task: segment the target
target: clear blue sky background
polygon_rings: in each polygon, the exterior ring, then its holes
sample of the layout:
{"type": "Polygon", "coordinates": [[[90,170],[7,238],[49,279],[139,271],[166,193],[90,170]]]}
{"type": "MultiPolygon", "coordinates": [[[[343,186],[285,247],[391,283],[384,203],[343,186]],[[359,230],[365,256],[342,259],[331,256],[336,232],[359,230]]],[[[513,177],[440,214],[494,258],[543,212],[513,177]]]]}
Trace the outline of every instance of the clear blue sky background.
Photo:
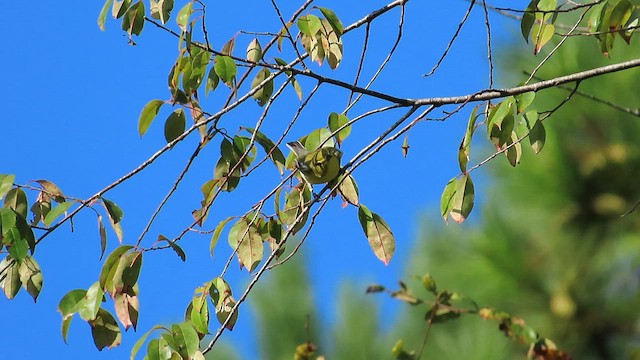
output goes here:
{"type": "MultiPolygon", "coordinates": [[[[109,20],[104,34],[95,23],[103,1],[70,1],[63,3],[9,1],[4,4],[0,33],[5,47],[0,61],[4,78],[2,132],[4,155],[0,161],[0,173],[14,173],[20,185],[39,178],[53,181],[68,195],[85,199],[137,166],[164,145],[162,122],[169,112],[163,112],[142,140],[136,131],[139,112],[151,98],[167,99],[166,76],[177,54],[176,39],[148,24],[135,46],[130,46],[118,22],[109,20]]],[[[208,253],[209,236],[189,235],[182,242],[189,258],[184,264],[170,250],[146,254],[140,286],[141,316],[137,333],[125,332],[120,348],[98,352],[93,345],[88,325],[76,317],[72,323],[68,346],[63,343],[60,333],[61,318],[55,307],[68,290],[88,287],[97,280],[101,266],[98,230],[95,215],[86,210],[75,219],[73,233],[67,224],[39,246],[35,255],[44,273],[44,288],[36,305],[23,290],[14,301],[2,300],[3,338],[1,358],[125,359],[136,339],[154,325],[180,321],[194,288],[218,275],[229,252],[224,235],[213,260],[208,253]]],[[[466,124],[468,111],[445,122],[424,122],[410,132],[410,157],[403,159],[399,143],[393,144],[355,172],[363,203],[386,219],[396,236],[397,252],[390,265],[385,266],[371,253],[352,206],[342,210],[340,200],[332,201],[304,246],[322,314],[331,320],[340,283],[346,278],[362,284],[377,283],[392,285],[403,275],[404,264],[418,235],[419,221],[426,219],[438,223],[439,196],[448,179],[457,174],[456,152],[466,124]]],[[[372,89],[410,98],[469,94],[488,86],[486,43],[481,9],[476,9],[449,58],[437,74],[429,78],[420,77],[433,67],[469,4],[464,1],[411,1],[407,5],[405,36],[396,56],[372,89]]],[[[123,208],[125,243],[134,243],[155,207],[171,185],[197,142],[195,136],[171,151],[138,176],[105,195],[123,208]]],[[[210,39],[218,49],[239,30],[278,32],[280,26],[268,1],[209,2],[210,39]]],[[[210,179],[219,153],[216,145],[204,152],[148,236],[148,245],[160,232],[171,238],[191,222],[191,211],[199,206],[201,184],[210,179]]],[[[270,168],[259,183],[241,184],[237,192],[223,195],[204,228],[210,229],[227,216],[243,214],[279,176],[270,168]]],[[[346,93],[326,87],[292,131],[292,140],[326,124],[327,113],[345,109],[346,93]]],[[[398,8],[374,23],[364,77],[367,81],[394,42],[399,14],[398,8]]],[[[373,117],[358,124],[343,148],[348,159],[381,129],[398,117],[401,111],[373,117]]],[[[349,82],[353,79],[363,34],[363,28],[344,37],[345,59],[333,75],[326,66],[319,71],[349,82]]],[[[334,10],[346,26],[388,1],[317,2],[334,10]]],[[[243,306],[237,329],[223,337],[235,343],[246,357],[256,351],[249,306],[243,306]]],[[[262,130],[274,139],[299,102],[290,88],[262,130]]],[[[247,109],[228,118],[225,126],[232,135],[240,125],[251,125],[260,110],[256,104],[248,104],[247,109]]],[[[229,278],[238,297],[249,278],[234,262],[229,278]]],[[[494,15],[494,28],[503,35],[518,28],[494,15]]],[[[242,54],[251,37],[239,36],[236,47],[242,54]]],[[[118,245],[115,234],[109,230],[109,252],[118,245]]],[[[285,18],[298,6],[282,4],[285,18]]],[[[353,116],[373,103],[364,103],[349,115],[353,116]]],[[[312,83],[302,82],[306,95],[312,83]]]]}

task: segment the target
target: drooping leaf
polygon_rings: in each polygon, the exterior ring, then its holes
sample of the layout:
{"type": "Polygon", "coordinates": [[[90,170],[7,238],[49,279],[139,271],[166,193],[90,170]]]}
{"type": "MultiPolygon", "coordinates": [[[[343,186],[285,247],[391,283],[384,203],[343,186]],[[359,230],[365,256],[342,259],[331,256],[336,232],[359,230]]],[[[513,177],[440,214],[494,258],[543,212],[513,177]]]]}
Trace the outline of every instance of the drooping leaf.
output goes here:
{"type": "Polygon", "coordinates": [[[215,71],[215,67],[211,67],[211,68],[208,74],[207,79],[205,86],[205,96],[208,96],[209,91],[214,91],[217,87],[219,82],[219,78],[215,71]]]}
{"type": "Polygon", "coordinates": [[[118,319],[125,329],[125,331],[132,327],[136,330],[138,321],[139,311],[139,301],[137,295],[131,295],[127,293],[117,293],[114,298],[114,305],[118,319]]]}
{"type": "Polygon", "coordinates": [[[107,236],[106,229],[103,222],[102,217],[101,215],[98,215],[98,223],[100,239],[100,249],[101,247],[100,254],[100,260],[101,260],[106,250],[107,242],[107,236]]]}
{"type": "Polygon", "coordinates": [[[3,206],[9,208],[13,210],[23,218],[26,219],[28,214],[28,201],[25,192],[20,188],[17,187],[10,190],[6,193],[6,197],[4,201],[3,206]]]}
{"type": "Polygon", "coordinates": [[[100,287],[99,282],[95,282],[86,292],[83,299],[78,305],[78,312],[80,316],[83,320],[88,321],[95,319],[99,310],[101,304],[104,296],[104,291],[100,287]]]}
{"type": "Polygon", "coordinates": [[[253,135],[255,132],[255,138],[256,142],[260,145],[270,158],[276,166],[281,175],[284,173],[285,163],[285,158],[281,150],[276,146],[274,142],[261,132],[249,127],[243,128],[253,135]]]}
{"type": "Polygon", "coordinates": [[[527,7],[524,12],[522,16],[521,25],[521,32],[526,42],[530,41],[529,40],[529,36],[532,27],[535,21],[535,13],[539,0],[532,0],[527,7]]]}
{"type": "Polygon", "coordinates": [[[98,24],[99,28],[103,31],[105,31],[105,27],[106,17],[108,12],[109,6],[110,8],[114,0],[106,0],[100,12],[98,19],[98,24]]]}
{"type": "Polygon", "coordinates": [[[164,133],[165,139],[168,144],[184,133],[186,126],[186,117],[183,108],[179,108],[174,110],[171,114],[167,119],[165,123],[164,133]]]}
{"type": "Polygon", "coordinates": [[[253,89],[258,89],[253,95],[253,97],[257,102],[259,106],[264,106],[270,98],[273,93],[274,87],[274,83],[273,78],[267,81],[262,85],[261,84],[271,76],[271,72],[265,67],[256,74],[256,76],[252,82],[251,87],[253,89]]]}
{"type": "Polygon", "coordinates": [[[359,190],[357,185],[354,179],[351,175],[347,175],[340,183],[338,190],[343,199],[348,203],[356,206],[360,206],[359,199],[359,190]]]}
{"type": "Polygon", "coordinates": [[[191,324],[185,322],[178,324],[172,325],[171,332],[174,340],[177,347],[175,350],[185,359],[191,359],[198,350],[199,340],[200,340],[196,331],[191,324]]]}
{"type": "Polygon", "coordinates": [[[17,261],[9,256],[6,256],[0,264],[4,270],[3,274],[4,278],[0,281],[0,285],[2,288],[6,297],[10,300],[14,298],[19,291],[21,286],[19,270],[19,265],[17,261]]]}
{"type": "Polygon", "coordinates": [[[109,255],[104,263],[99,277],[99,281],[101,288],[106,289],[110,274],[114,271],[112,270],[117,267],[121,256],[128,251],[134,247],[126,244],[117,248],[109,255]]]}
{"type": "Polygon", "coordinates": [[[364,205],[360,204],[358,210],[358,219],[369,242],[369,244],[377,258],[381,260],[386,266],[389,263],[395,251],[395,239],[387,223],[377,214],[372,212],[364,205]]]}
{"type": "Polygon", "coordinates": [[[552,24],[548,24],[544,23],[542,24],[535,24],[532,29],[531,35],[532,37],[532,41],[534,44],[534,55],[537,55],[545,44],[553,37],[555,30],[555,26],[552,24]]]}
{"type": "Polygon", "coordinates": [[[141,137],[146,133],[150,125],[157,115],[161,107],[165,103],[161,100],[155,99],[146,104],[141,113],[138,124],[138,131],[141,137]]]}
{"type": "Polygon", "coordinates": [[[184,251],[176,242],[172,241],[163,235],[159,235],[157,241],[159,242],[163,241],[166,242],[169,247],[178,255],[180,259],[184,262],[186,261],[186,254],[184,251]]]}
{"type": "Polygon", "coordinates": [[[529,139],[533,150],[536,154],[540,152],[545,144],[546,138],[546,132],[544,126],[540,120],[536,120],[529,134],[529,139]]]}
{"type": "Polygon", "coordinates": [[[123,216],[123,212],[119,206],[117,206],[114,202],[102,197],[103,202],[108,213],[110,220],[115,224],[119,223],[121,220],[123,216]]]}
{"type": "Polygon", "coordinates": [[[129,8],[124,15],[122,22],[122,29],[127,32],[129,36],[134,35],[140,35],[143,29],[144,25],[145,8],[143,1],[138,1],[129,8]]]}
{"type": "Polygon", "coordinates": [[[91,326],[93,340],[95,345],[98,350],[102,350],[106,347],[110,348],[110,349],[120,345],[122,339],[122,335],[119,327],[114,317],[107,310],[100,308],[95,318],[95,319],[89,321],[89,325],[91,326]]]}
{"type": "Polygon", "coordinates": [[[238,234],[238,258],[240,261],[241,265],[247,268],[249,272],[254,271],[263,258],[264,250],[262,239],[256,228],[255,224],[250,224],[247,229],[239,229],[238,234]]]}
{"type": "Polygon", "coordinates": [[[174,4],[174,0],[151,0],[151,7],[150,11],[153,18],[160,20],[162,24],[166,24],[170,17],[170,12],[172,11],[174,4]]]}
{"type": "Polygon", "coordinates": [[[331,26],[333,30],[336,34],[339,39],[342,35],[343,29],[344,28],[341,22],[334,12],[332,10],[325,7],[318,7],[318,8],[322,13],[325,18],[331,26]]]}
{"type": "Polygon", "coordinates": [[[0,174],[0,199],[2,199],[11,189],[13,185],[13,183],[15,179],[15,175],[9,174],[10,175],[4,174],[0,174]]]}
{"type": "Polygon", "coordinates": [[[262,48],[257,38],[254,38],[248,46],[247,49],[247,60],[248,60],[255,63],[261,62],[260,61],[262,57],[262,48]]]}
{"type": "Polygon", "coordinates": [[[335,133],[335,137],[337,141],[338,145],[341,145],[344,140],[348,137],[351,131],[351,125],[345,126],[348,124],[349,120],[347,116],[343,114],[340,114],[333,112],[329,115],[328,124],[329,128],[332,133],[335,133]],[[339,132],[338,129],[342,129],[339,132]]]}
{"type": "Polygon", "coordinates": [[[42,272],[38,264],[32,256],[28,256],[20,262],[19,272],[20,280],[23,286],[32,297],[35,303],[36,302],[42,288],[43,282],[43,277],[42,272]]]}
{"type": "Polygon", "coordinates": [[[473,208],[475,199],[474,187],[471,178],[469,174],[466,174],[455,180],[456,185],[455,192],[451,200],[452,202],[449,214],[454,221],[460,223],[467,219],[473,208]]]}
{"type": "Polygon", "coordinates": [[[227,86],[231,87],[237,73],[237,67],[233,59],[228,56],[222,56],[220,55],[215,57],[215,61],[214,68],[215,72],[218,76],[227,86]]]}

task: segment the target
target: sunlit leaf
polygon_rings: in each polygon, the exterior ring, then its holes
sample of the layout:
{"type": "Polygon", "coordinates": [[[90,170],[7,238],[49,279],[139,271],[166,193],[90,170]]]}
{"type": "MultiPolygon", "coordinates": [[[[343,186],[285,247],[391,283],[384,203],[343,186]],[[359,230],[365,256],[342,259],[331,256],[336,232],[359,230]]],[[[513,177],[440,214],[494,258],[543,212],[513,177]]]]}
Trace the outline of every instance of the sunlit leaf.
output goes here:
{"type": "Polygon", "coordinates": [[[0,262],[0,266],[4,269],[3,274],[3,278],[0,283],[4,292],[5,296],[10,300],[14,298],[19,291],[21,286],[19,270],[19,266],[18,262],[8,256],[0,262]]]}
{"type": "Polygon", "coordinates": [[[233,59],[228,56],[222,56],[220,55],[215,57],[215,61],[214,68],[215,72],[224,83],[231,87],[237,73],[237,67],[233,59]]]}
{"type": "Polygon", "coordinates": [[[183,358],[187,359],[191,359],[198,350],[199,343],[199,339],[198,335],[196,331],[191,324],[187,323],[181,323],[179,324],[174,324],[171,329],[172,334],[174,339],[177,346],[177,350],[183,358]]]}
{"type": "Polygon", "coordinates": [[[193,2],[192,1],[188,1],[181,9],[178,14],[176,18],[176,21],[182,32],[186,32],[187,30],[187,25],[189,21],[192,11],[193,2]]]}
{"type": "Polygon", "coordinates": [[[531,34],[532,40],[534,44],[534,55],[538,54],[543,46],[551,39],[554,34],[555,30],[555,26],[552,24],[548,24],[544,23],[542,24],[535,24],[532,29],[531,34]]]}
{"type": "Polygon", "coordinates": [[[103,202],[107,211],[109,217],[112,223],[116,224],[120,222],[123,216],[123,212],[120,207],[115,204],[114,202],[102,197],[103,202]]]}
{"type": "Polygon", "coordinates": [[[126,12],[123,18],[122,23],[122,29],[130,35],[140,35],[143,29],[144,25],[144,21],[145,9],[143,1],[138,1],[129,8],[126,12]]]}
{"type": "Polygon", "coordinates": [[[132,348],[130,356],[130,359],[133,360],[137,354],[137,353],[148,337],[153,331],[160,329],[165,329],[161,326],[157,325],[151,329],[140,337],[136,342],[132,348]]]}
{"type": "Polygon", "coordinates": [[[141,137],[146,133],[150,125],[157,115],[161,107],[165,103],[161,100],[155,99],[146,104],[141,113],[139,118],[138,127],[138,131],[141,137]]]}
{"type": "Polygon", "coordinates": [[[110,8],[114,0],[106,0],[100,12],[98,19],[98,24],[99,28],[103,31],[105,31],[105,27],[106,17],[108,12],[109,6],[110,8]]]}
{"type": "MultiPolygon", "coordinates": [[[[455,192],[451,200],[452,202],[449,214],[454,221],[460,223],[467,219],[473,208],[475,199],[474,187],[470,175],[466,174],[455,180],[456,185],[455,192]]],[[[444,191],[448,191],[446,187],[444,191]]]]}
{"type": "Polygon", "coordinates": [[[19,270],[19,274],[22,285],[27,291],[31,295],[35,303],[42,288],[43,281],[43,277],[42,272],[38,264],[32,256],[28,256],[20,263],[19,270]]]}
{"type": "Polygon", "coordinates": [[[536,11],[539,0],[532,0],[527,7],[524,12],[522,16],[521,25],[521,31],[524,38],[527,43],[529,40],[529,36],[532,27],[535,21],[535,16],[534,12],[536,11]]]}
{"type": "Polygon", "coordinates": [[[359,206],[359,190],[357,185],[354,179],[350,174],[341,181],[338,190],[343,199],[350,204],[355,206],[359,206]]]}
{"type": "Polygon", "coordinates": [[[318,7],[318,8],[322,13],[331,26],[333,30],[337,35],[338,39],[342,36],[343,28],[344,28],[341,22],[334,12],[331,10],[325,7],[318,7]]]}
{"type": "Polygon", "coordinates": [[[28,201],[25,192],[20,188],[17,187],[10,190],[6,193],[6,197],[2,206],[12,209],[26,220],[28,213],[28,201]]]}
{"type": "Polygon", "coordinates": [[[395,239],[387,223],[377,214],[372,212],[364,205],[360,204],[358,210],[358,218],[364,232],[375,255],[386,265],[389,263],[395,251],[395,239]]]}
{"type": "Polygon", "coordinates": [[[128,251],[134,247],[126,244],[117,248],[109,255],[104,263],[100,274],[99,279],[100,286],[104,289],[106,288],[106,285],[109,280],[109,276],[112,272],[115,267],[117,267],[121,256],[128,251]]]}
{"type": "Polygon", "coordinates": [[[247,49],[247,60],[248,60],[255,63],[261,62],[260,61],[262,57],[262,48],[257,38],[254,38],[248,46],[247,49]]]}
{"type": "Polygon", "coordinates": [[[297,21],[297,25],[300,31],[304,34],[310,37],[314,37],[320,30],[322,26],[320,18],[314,15],[310,14],[308,15],[299,17],[297,21]]]}
{"type": "Polygon", "coordinates": [[[151,7],[150,11],[153,18],[160,20],[162,24],[166,24],[170,17],[170,13],[173,8],[174,4],[174,0],[151,0],[151,7]]]}
{"type": "Polygon", "coordinates": [[[345,126],[349,121],[348,117],[346,115],[333,112],[329,115],[328,124],[329,128],[332,133],[336,133],[335,137],[340,146],[344,140],[348,137],[351,131],[351,125],[345,126]],[[340,131],[336,132],[339,128],[343,128],[340,131]]]}
{"type": "Polygon", "coordinates": [[[45,225],[45,226],[49,227],[57,218],[68,210],[74,203],[70,201],[69,201],[58,204],[54,207],[45,217],[43,221],[45,225]]]}

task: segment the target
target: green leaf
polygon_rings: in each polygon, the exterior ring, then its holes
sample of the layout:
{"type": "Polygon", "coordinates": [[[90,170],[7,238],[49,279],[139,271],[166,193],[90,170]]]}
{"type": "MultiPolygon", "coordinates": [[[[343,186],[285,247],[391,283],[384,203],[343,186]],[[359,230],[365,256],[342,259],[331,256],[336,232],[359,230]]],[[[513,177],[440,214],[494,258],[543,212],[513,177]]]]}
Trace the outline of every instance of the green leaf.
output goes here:
{"type": "Polygon", "coordinates": [[[78,312],[81,318],[86,321],[90,321],[96,319],[101,304],[104,296],[104,292],[101,288],[99,282],[95,282],[87,291],[83,299],[79,305],[78,312]]]}
{"type": "Polygon", "coordinates": [[[15,179],[15,175],[12,175],[0,174],[0,199],[2,199],[11,189],[13,185],[13,183],[15,179]]]}
{"type": "Polygon", "coordinates": [[[123,16],[129,8],[131,4],[132,0],[115,0],[113,4],[112,11],[112,16],[117,19],[123,16]]]}
{"type": "Polygon", "coordinates": [[[176,350],[183,358],[187,359],[191,359],[198,350],[199,344],[199,338],[197,333],[195,329],[189,323],[183,322],[184,323],[176,324],[172,325],[172,334],[176,344],[178,348],[174,350],[176,350]]]}
{"type": "Polygon", "coordinates": [[[535,92],[528,92],[526,93],[520,94],[515,96],[515,99],[517,106],[516,110],[519,115],[521,113],[529,107],[534,100],[536,95],[535,92]]]}
{"type": "Polygon", "coordinates": [[[42,288],[43,281],[43,277],[42,272],[38,264],[33,257],[28,256],[20,263],[19,272],[20,280],[23,286],[36,302],[40,292],[42,288]]]}
{"type": "Polygon", "coordinates": [[[555,27],[553,24],[549,24],[543,23],[542,25],[536,24],[533,26],[531,34],[534,45],[534,55],[538,54],[543,46],[553,37],[555,31],[555,27]]]}
{"type": "Polygon", "coordinates": [[[231,87],[237,73],[237,67],[233,59],[228,56],[219,55],[215,57],[214,63],[215,61],[214,68],[215,72],[219,77],[227,86],[231,87]]]}
{"type": "MultiPolygon", "coordinates": [[[[451,199],[451,205],[449,214],[454,221],[460,223],[466,220],[473,208],[474,204],[474,196],[475,198],[474,187],[471,178],[467,173],[465,175],[455,180],[455,192],[451,199]]],[[[447,188],[445,188],[445,192],[447,192],[447,188]]]]}
{"type": "Polygon", "coordinates": [[[338,145],[341,145],[344,140],[348,137],[351,131],[351,125],[345,126],[349,121],[348,117],[346,115],[333,112],[329,115],[328,123],[331,133],[335,133],[335,137],[337,141],[338,145]],[[341,128],[342,129],[336,133],[336,131],[341,128]],[[346,126],[343,128],[341,127],[346,126]]]}
{"type": "Polygon", "coordinates": [[[144,25],[145,8],[143,1],[139,1],[132,5],[126,12],[123,18],[122,23],[122,29],[130,35],[140,35],[143,29],[144,25]]]}
{"type": "Polygon", "coordinates": [[[522,154],[522,146],[520,142],[518,142],[518,137],[516,133],[512,132],[509,140],[504,144],[507,146],[511,146],[507,150],[506,155],[509,162],[511,166],[515,167],[520,161],[522,154]]]}
{"type": "Polygon", "coordinates": [[[110,8],[114,0],[106,0],[100,12],[98,20],[98,24],[99,28],[103,31],[105,31],[105,27],[106,17],[108,12],[109,6],[110,8]]]}
{"type": "Polygon", "coordinates": [[[120,222],[123,216],[123,211],[113,202],[103,197],[100,198],[102,199],[108,214],[108,215],[110,219],[113,224],[116,224],[120,222]]]}
{"type": "Polygon", "coordinates": [[[91,327],[94,343],[98,350],[104,349],[105,347],[112,348],[120,345],[122,339],[122,335],[119,327],[114,317],[107,310],[100,308],[95,319],[88,321],[91,327]]]}
{"type": "Polygon", "coordinates": [[[303,92],[301,87],[300,84],[295,77],[291,76],[291,83],[300,101],[302,101],[303,96],[303,92]]]}
{"type": "Polygon", "coordinates": [[[260,145],[270,158],[276,166],[281,175],[284,174],[285,162],[285,158],[281,150],[276,146],[274,142],[261,132],[259,131],[256,132],[254,128],[245,127],[244,129],[253,135],[255,132],[255,138],[256,142],[260,145]]]}
{"type": "Polygon", "coordinates": [[[74,203],[74,202],[69,201],[58,204],[54,207],[45,217],[43,221],[45,225],[45,226],[49,227],[57,218],[68,210],[74,203]]]}
{"type": "Polygon", "coordinates": [[[0,267],[4,269],[3,274],[4,278],[0,282],[0,284],[4,292],[6,297],[10,300],[14,298],[19,291],[21,286],[19,270],[19,265],[17,261],[8,256],[0,262],[0,267]]]}
{"type": "Polygon", "coordinates": [[[28,201],[25,192],[20,188],[17,187],[7,191],[3,206],[9,208],[13,210],[23,218],[26,219],[28,212],[28,201]]]}
{"type": "Polygon", "coordinates": [[[215,67],[211,67],[211,68],[208,74],[207,80],[205,86],[205,96],[208,96],[209,91],[212,91],[216,89],[219,83],[219,78],[215,71],[215,67]]]}
{"type": "Polygon", "coordinates": [[[65,294],[60,301],[57,309],[61,314],[64,319],[69,317],[78,312],[83,305],[87,290],[81,289],[75,289],[77,290],[72,290],[65,294]]]}
{"type": "Polygon", "coordinates": [[[151,7],[150,11],[153,18],[160,20],[162,24],[166,24],[170,17],[170,13],[173,8],[174,4],[174,0],[151,0],[151,7]]]}
{"type": "Polygon", "coordinates": [[[339,19],[333,11],[327,8],[323,7],[318,7],[318,8],[322,13],[325,18],[329,23],[339,39],[342,35],[344,27],[339,19]]]}
{"type": "Polygon", "coordinates": [[[118,319],[123,326],[125,327],[125,331],[132,327],[136,331],[139,315],[139,301],[137,295],[132,295],[128,293],[117,293],[114,297],[114,305],[118,319]]]}
{"type": "Polygon", "coordinates": [[[177,16],[176,21],[182,32],[186,32],[187,30],[187,25],[189,21],[192,11],[193,2],[191,1],[190,1],[182,7],[177,16]]]}
{"type": "Polygon", "coordinates": [[[100,238],[100,245],[101,249],[100,254],[100,260],[101,260],[105,252],[107,244],[107,236],[106,229],[103,223],[102,216],[98,214],[98,222],[100,238]]]}
{"type": "Polygon", "coordinates": [[[108,281],[109,281],[109,275],[115,267],[117,267],[121,256],[128,251],[134,247],[130,245],[124,245],[115,249],[107,258],[103,265],[99,278],[99,282],[102,289],[105,289],[108,281]]]}
{"type": "Polygon", "coordinates": [[[546,137],[546,132],[544,126],[540,120],[536,120],[533,127],[529,133],[529,139],[533,150],[537,155],[541,151],[545,143],[546,137]]]}
{"type": "Polygon", "coordinates": [[[359,206],[359,190],[357,185],[354,179],[351,175],[347,175],[340,183],[338,190],[344,200],[349,203],[355,206],[359,206]]]}
{"type": "Polygon", "coordinates": [[[271,76],[271,72],[265,67],[257,73],[251,85],[252,90],[258,88],[258,89],[253,95],[253,97],[257,102],[259,106],[264,106],[268,101],[273,93],[274,87],[274,83],[273,78],[269,80],[260,87],[259,86],[266,80],[271,76]]]}
{"type": "Polygon", "coordinates": [[[157,115],[161,107],[165,103],[161,100],[155,99],[146,104],[141,113],[139,118],[138,129],[139,133],[141,137],[146,133],[150,125],[157,115]]]}
{"type": "Polygon", "coordinates": [[[358,211],[358,218],[364,232],[375,255],[386,265],[389,263],[395,251],[395,239],[387,223],[377,214],[372,212],[364,205],[360,204],[358,211]]]}
{"type": "Polygon", "coordinates": [[[241,267],[243,266],[247,268],[250,273],[257,268],[263,257],[264,249],[262,238],[258,232],[255,224],[250,224],[245,221],[250,219],[246,219],[237,230],[237,241],[238,247],[237,254],[241,267]]]}
{"type": "Polygon", "coordinates": [[[179,108],[174,110],[171,114],[167,119],[165,123],[164,135],[166,140],[168,144],[183,134],[186,128],[186,117],[183,108],[179,108]]]}
{"type": "Polygon", "coordinates": [[[177,243],[170,240],[166,237],[162,235],[158,235],[158,241],[162,241],[166,242],[169,247],[178,255],[180,259],[184,262],[186,261],[186,254],[184,251],[177,243]]]}
{"type": "Polygon", "coordinates": [[[525,10],[522,17],[521,24],[521,31],[524,38],[527,43],[529,40],[529,36],[532,27],[535,21],[535,16],[534,12],[536,11],[539,0],[532,0],[529,4],[525,10]]]}
{"type": "Polygon", "coordinates": [[[257,38],[254,38],[247,48],[247,60],[256,63],[260,62],[261,59],[263,54],[262,53],[262,48],[257,38]]]}
{"type": "Polygon", "coordinates": [[[468,121],[467,129],[459,147],[458,154],[459,167],[463,173],[466,172],[468,162],[470,153],[470,148],[473,135],[475,130],[475,126],[477,118],[477,107],[475,107],[472,112],[468,121]]]}
{"type": "Polygon", "coordinates": [[[148,337],[153,331],[160,329],[166,329],[160,325],[156,325],[138,339],[132,348],[130,356],[130,360],[134,360],[137,353],[148,337]]]}
{"type": "Polygon", "coordinates": [[[314,37],[320,30],[322,26],[321,21],[317,16],[311,14],[299,17],[297,21],[297,25],[300,31],[304,34],[310,37],[314,37]]]}

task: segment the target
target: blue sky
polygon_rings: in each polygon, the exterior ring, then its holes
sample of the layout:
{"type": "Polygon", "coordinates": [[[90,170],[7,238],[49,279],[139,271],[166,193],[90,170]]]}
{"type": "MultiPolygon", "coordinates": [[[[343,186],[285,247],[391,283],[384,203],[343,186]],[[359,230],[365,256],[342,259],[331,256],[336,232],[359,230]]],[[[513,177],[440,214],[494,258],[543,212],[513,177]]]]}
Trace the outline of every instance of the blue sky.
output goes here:
{"type": "MultiPolygon", "coordinates": [[[[169,114],[163,112],[142,140],[137,133],[137,121],[142,108],[151,98],[167,99],[166,76],[178,52],[175,39],[148,24],[134,46],[130,46],[118,22],[108,20],[106,33],[99,30],[96,21],[102,2],[71,1],[55,5],[45,2],[10,2],[4,4],[5,17],[0,26],[6,51],[0,60],[4,72],[3,156],[0,173],[16,174],[20,185],[39,178],[53,181],[68,195],[85,199],[137,166],[164,145],[162,119],[169,114]]],[[[101,265],[99,239],[95,215],[87,210],[75,218],[73,232],[67,224],[46,239],[34,254],[44,273],[44,288],[36,305],[24,291],[13,301],[4,300],[0,312],[5,324],[2,355],[7,358],[123,359],[139,336],[155,325],[180,321],[194,288],[218,275],[229,251],[224,234],[213,260],[208,253],[209,236],[189,235],[181,242],[189,258],[184,264],[170,251],[147,253],[140,282],[141,317],[137,333],[126,332],[120,348],[98,352],[91,341],[89,327],[79,319],[72,321],[68,346],[63,343],[60,333],[61,318],[56,309],[59,299],[69,290],[89,287],[98,277],[101,265]]],[[[397,242],[397,256],[385,267],[370,251],[353,207],[342,209],[339,199],[330,202],[304,246],[316,293],[330,300],[319,302],[323,315],[331,319],[340,283],[346,278],[362,283],[394,284],[403,275],[404,265],[423,219],[438,223],[439,196],[446,182],[457,173],[456,154],[468,111],[445,122],[424,122],[410,132],[410,157],[403,159],[399,143],[391,145],[355,172],[362,202],[389,222],[397,242]]],[[[488,80],[482,13],[477,8],[447,60],[435,76],[423,78],[437,60],[468,5],[465,1],[436,2],[413,0],[407,4],[405,36],[397,54],[372,89],[411,98],[470,94],[487,86],[488,80]]],[[[105,195],[123,208],[125,243],[134,243],[155,207],[168,190],[199,139],[188,138],[139,175],[105,195]]],[[[164,213],[160,215],[147,240],[147,245],[160,233],[172,238],[191,221],[191,211],[199,206],[201,184],[210,179],[219,153],[217,146],[210,146],[200,157],[164,213]]],[[[239,30],[276,32],[280,28],[268,1],[248,2],[241,12],[233,4],[210,6],[210,32],[214,46],[219,48],[239,30]]],[[[221,198],[204,229],[211,229],[225,217],[243,214],[279,176],[273,168],[262,175],[266,179],[247,184],[221,198]]],[[[346,93],[326,87],[292,130],[292,140],[326,124],[328,113],[345,109],[346,93]]],[[[399,13],[397,9],[374,23],[363,79],[368,79],[393,44],[399,13]]],[[[342,148],[347,159],[401,113],[397,112],[370,118],[357,126],[342,148]]],[[[324,74],[350,81],[357,66],[363,29],[344,36],[345,59],[336,72],[312,65],[324,74]]],[[[374,1],[317,2],[334,10],[346,26],[388,2],[374,1]]],[[[290,88],[282,103],[268,119],[263,131],[274,138],[300,102],[290,88]]],[[[223,337],[240,345],[253,336],[249,306],[244,306],[237,329],[223,337]]],[[[225,125],[232,135],[240,125],[250,126],[260,110],[256,104],[248,104],[247,109],[234,114],[225,125]]],[[[238,296],[249,278],[233,264],[228,278],[238,296]]],[[[237,51],[242,53],[252,37],[238,36],[237,51]]],[[[379,102],[365,102],[349,114],[353,116],[379,102]]],[[[494,30],[514,30],[495,17],[494,30]]],[[[109,252],[118,245],[114,232],[109,231],[109,252]]],[[[243,347],[245,356],[255,351],[255,343],[243,347]]],[[[289,15],[295,6],[283,6],[283,13],[289,15]]],[[[302,81],[306,95],[312,84],[302,81]]],[[[216,111],[213,95],[211,110],[216,111]]]]}

